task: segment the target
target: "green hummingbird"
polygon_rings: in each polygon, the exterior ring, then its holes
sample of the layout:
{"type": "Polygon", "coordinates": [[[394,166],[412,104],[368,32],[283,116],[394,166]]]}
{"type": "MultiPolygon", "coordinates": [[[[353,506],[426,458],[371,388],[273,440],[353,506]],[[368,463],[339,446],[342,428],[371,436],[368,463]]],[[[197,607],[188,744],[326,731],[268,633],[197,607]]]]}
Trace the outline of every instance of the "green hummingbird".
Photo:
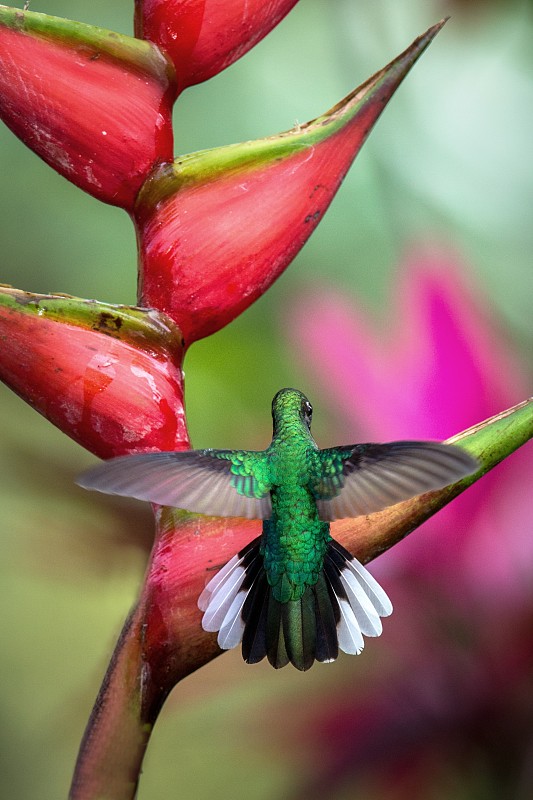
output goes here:
{"type": "Polygon", "coordinates": [[[369,572],[329,534],[331,520],[369,514],[424,492],[439,489],[478,470],[478,462],[459,447],[435,442],[401,441],[384,444],[366,443],[319,449],[311,434],[312,406],[303,393],[287,387],[276,394],[272,403],[273,439],[264,451],[210,449],[133,455],[114,458],[85,472],[77,482],[84,488],[136,498],[214,516],[255,518],[264,520],[262,534],[240,551],[208,582],[197,603],[203,612],[202,625],[206,631],[218,632],[218,645],[225,650],[241,644],[244,661],[255,664],[265,658],[277,669],[291,662],[298,670],[307,670],[315,662],[335,661],[340,650],[352,654],[360,653],[364,645],[363,636],[379,636],[382,630],[381,618],[393,612],[390,599],[369,572]]]}

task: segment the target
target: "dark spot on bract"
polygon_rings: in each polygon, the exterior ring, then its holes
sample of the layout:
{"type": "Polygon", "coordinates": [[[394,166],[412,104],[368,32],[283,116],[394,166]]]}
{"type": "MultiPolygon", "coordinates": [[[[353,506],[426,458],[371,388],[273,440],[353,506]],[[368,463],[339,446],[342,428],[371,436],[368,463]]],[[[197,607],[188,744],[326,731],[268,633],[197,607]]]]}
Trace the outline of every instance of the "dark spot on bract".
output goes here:
{"type": "Polygon", "coordinates": [[[93,329],[105,334],[111,335],[112,336],[117,334],[121,329],[123,322],[120,316],[107,312],[101,312],[93,326],[93,329]]]}
{"type": "Polygon", "coordinates": [[[327,189],[326,185],[321,183],[317,183],[314,187],[309,196],[309,199],[312,199],[313,195],[318,191],[327,189]]]}
{"type": "Polygon", "coordinates": [[[315,222],[320,216],[321,212],[322,211],[318,210],[313,213],[306,216],[304,220],[304,224],[308,224],[312,222],[315,222]]]}

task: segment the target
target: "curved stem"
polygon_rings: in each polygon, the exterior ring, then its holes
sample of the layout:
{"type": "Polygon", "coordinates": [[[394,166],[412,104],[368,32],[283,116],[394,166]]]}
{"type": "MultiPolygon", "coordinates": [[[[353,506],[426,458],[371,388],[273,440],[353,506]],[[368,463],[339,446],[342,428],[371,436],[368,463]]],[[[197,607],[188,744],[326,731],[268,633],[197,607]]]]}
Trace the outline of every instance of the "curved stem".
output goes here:
{"type": "MultiPolygon", "coordinates": [[[[149,740],[153,724],[143,719],[142,706],[143,667],[142,662],[142,614],[139,606],[128,618],[105,676],[86,729],[81,745],[68,800],[131,800],[135,797],[145,751],[149,740]]],[[[160,694],[158,712],[164,701],[164,693],[160,694]]]]}

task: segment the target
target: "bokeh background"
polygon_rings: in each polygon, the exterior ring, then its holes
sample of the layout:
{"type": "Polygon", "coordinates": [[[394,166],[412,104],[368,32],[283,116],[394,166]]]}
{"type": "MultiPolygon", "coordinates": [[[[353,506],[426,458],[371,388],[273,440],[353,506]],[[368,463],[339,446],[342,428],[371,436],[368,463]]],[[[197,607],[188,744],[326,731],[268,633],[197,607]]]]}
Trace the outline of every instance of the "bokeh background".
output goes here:
{"type": "MultiPolygon", "coordinates": [[[[531,395],[533,208],[533,4],[524,0],[302,0],[280,26],[247,56],[215,79],[186,91],[175,107],[176,154],[272,134],[319,115],[405,48],[416,36],[444,15],[453,16],[391,101],[315,234],[285,274],[261,300],[223,331],[191,348],[186,360],[187,407],[194,446],[263,448],[270,436],[270,398],[281,385],[296,385],[307,392],[315,405],[314,431],[321,446],[361,439],[449,435],[531,395]]],[[[530,446],[501,466],[490,479],[373,565],[397,607],[380,640],[370,640],[362,658],[347,657],[305,673],[244,665],[238,651],[223,655],[178,686],[165,706],[146,759],[139,797],[246,800],[315,798],[525,800],[533,795],[533,516],[530,499],[533,459],[530,446]]],[[[152,536],[150,512],[142,504],[83,494],[72,480],[93,458],[0,386],[0,715],[0,794],[13,800],[65,798],[79,742],[114,643],[141,581],[152,536]]],[[[133,228],[125,213],[97,202],[58,176],[2,127],[0,131],[0,281],[31,291],[67,293],[117,303],[135,303],[136,255],[133,228]]],[[[30,8],[131,33],[132,0],[40,0],[30,8]]]]}

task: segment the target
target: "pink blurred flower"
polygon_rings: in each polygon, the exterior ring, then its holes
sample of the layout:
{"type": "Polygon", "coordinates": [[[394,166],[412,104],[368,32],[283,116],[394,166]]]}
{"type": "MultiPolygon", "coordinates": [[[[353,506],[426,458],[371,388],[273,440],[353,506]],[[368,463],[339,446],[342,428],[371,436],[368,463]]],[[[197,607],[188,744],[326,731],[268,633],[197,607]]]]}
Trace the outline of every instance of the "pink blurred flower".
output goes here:
{"type": "MultiPolygon", "coordinates": [[[[284,718],[294,719],[287,736],[312,758],[312,768],[291,800],[358,795],[381,800],[423,800],[450,797],[531,797],[533,738],[533,624],[533,565],[530,482],[533,452],[526,447],[424,525],[422,530],[378,560],[390,569],[385,584],[395,602],[395,614],[372,671],[357,684],[352,673],[323,696],[322,704],[303,710],[283,708],[284,718]]],[[[463,269],[453,257],[432,254],[413,257],[405,266],[391,306],[382,317],[379,334],[363,308],[335,293],[323,290],[301,299],[292,314],[294,342],[312,352],[310,367],[343,421],[338,441],[404,438],[445,438],[525,396],[525,374],[477,286],[466,281],[463,269]]]]}
{"type": "MultiPolygon", "coordinates": [[[[418,438],[443,439],[514,403],[527,394],[525,375],[479,287],[464,277],[465,271],[454,257],[435,253],[415,255],[406,263],[393,296],[379,322],[369,319],[369,314],[356,301],[324,288],[302,298],[291,312],[293,338],[298,349],[303,346],[314,355],[308,363],[311,377],[320,383],[342,421],[337,435],[342,442],[418,438]]],[[[521,593],[533,577],[533,540],[525,518],[531,519],[529,478],[533,460],[531,448],[515,455],[425,525],[420,534],[412,536],[380,560],[380,569],[393,569],[443,583],[455,592],[457,571],[461,572],[460,592],[467,591],[484,600],[521,593]]]]}

